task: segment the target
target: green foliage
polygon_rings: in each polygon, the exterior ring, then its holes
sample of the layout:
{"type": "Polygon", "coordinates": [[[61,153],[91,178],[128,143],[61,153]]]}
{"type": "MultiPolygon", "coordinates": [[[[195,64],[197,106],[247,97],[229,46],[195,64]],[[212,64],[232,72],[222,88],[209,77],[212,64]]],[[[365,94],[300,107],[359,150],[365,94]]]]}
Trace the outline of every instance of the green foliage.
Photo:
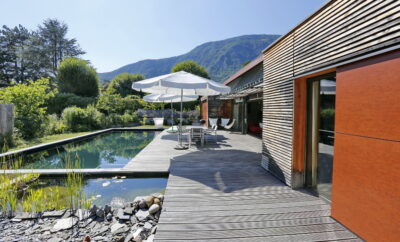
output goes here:
{"type": "Polygon", "coordinates": [[[97,99],[93,97],[86,97],[78,96],[72,93],[56,93],[54,97],[50,98],[47,103],[47,112],[50,114],[61,114],[62,111],[67,107],[75,106],[77,107],[84,108],[90,105],[94,105],[96,103],[97,99]]]}
{"type": "Polygon", "coordinates": [[[66,124],[60,119],[59,119],[57,115],[53,114],[48,116],[49,123],[47,127],[48,128],[47,133],[47,134],[51,135],[52,134],[60,134],[65,133],[68,129],[66,124]]]}
{"type": "Polygon", "coordinates": [[[175,64],[173,68],[172,67],[171,72],[185,71],[208,79],[210,78],[206,69],[195,62],[191,60],[187,61],[185,61],[175,64]]]}
{"type": "Polygon", "coordinates": [[[76,107],[69,107],[63,110],[61,117],[63,122],[66,126],[67,130],[75,132],[94,130],[101,128],[101,122],[103,119],[103,115],[93,106],[89,106],[84,109],[76,107]]]}
{"type": "Polygon", "coordinates": [[[241,68],[244,62],[248,60],[252,60],[258,56],[264,48],[265,48],[279,37],[278,35],[245,35],[218,41],[208,42],[196,47],[189,52],[179,56],[161,59],[143,60],[135,63],[129,64],[111,72],[103,73],[99,74],[102,80],[112,80],[117,74],[125,72],[134,73],[141,73],[148,78],[161,75],[170,72],[171,68],[177,63],[188,60],[192,60],[203,66],[207,69],[211,79],[220,82],[225,80],[241,68]]]}
{"type": "Polygon", "coordinates": [[[98,77],[96,71],[93,67],[89,65],[88,61],[81,59],[71,57],[63,60],[60,64],[58,68],[57,82],[59,91],[65,93],[71,93],[75,94],[79,96],[91,97],[95,97],[99,95],[99,90],[100,86],[98,77]]]}
{"type": "Polygon", "coordinates": [[[44,135],[45,127],[47,123],[47,119],[45,103],[49,99],[54,96],[54,92],[50,88],[49,83],[49,79],[44,78],[34,82],[33,81],[23,84],[19,84],[6,88],[0,89],[0,102],[3,103],[14,104],[15,110],[15,125],[20,132],[23,138],[31,138],[44,135]]]}
{"type": "Polygon", "coordinates": [[[133,82],[136,82],[144,79],[144,76],[140,74],[120,73],[122,74],[117,75],[110,83],[108,86],[111,92],[121,95],[122,97],[126,97],[128,95],[138,95],[142,96],[142,93],[136,91],[131,88],[133,82]]]}

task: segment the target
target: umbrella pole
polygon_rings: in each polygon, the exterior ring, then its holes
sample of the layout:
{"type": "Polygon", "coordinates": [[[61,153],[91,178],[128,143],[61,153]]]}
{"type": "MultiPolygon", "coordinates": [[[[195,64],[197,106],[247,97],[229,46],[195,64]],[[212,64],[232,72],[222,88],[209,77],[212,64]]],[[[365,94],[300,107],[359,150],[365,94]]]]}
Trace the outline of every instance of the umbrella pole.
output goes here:
{"type": "Polygon", "coordinates": [[[172,131],[173,129],[174,124],[173,115],[173,107],[172,98],[171,100],[171,119],[172,131]]]}
{"type": "Polygon", "coordinates": [[[183,89],[181,89],[181,105],[180,120],[180,128],[179,137],[180,135],[179,139],[180,145],[182,148],[182,120],[183,104],[183,89]]]}

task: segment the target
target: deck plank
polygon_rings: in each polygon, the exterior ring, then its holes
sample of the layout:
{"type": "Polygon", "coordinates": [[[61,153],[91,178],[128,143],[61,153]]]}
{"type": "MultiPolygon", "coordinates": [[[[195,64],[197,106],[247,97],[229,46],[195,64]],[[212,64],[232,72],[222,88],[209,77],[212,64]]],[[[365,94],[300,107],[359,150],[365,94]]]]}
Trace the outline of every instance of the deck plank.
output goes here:
{"type": "Polygon", "coordinates": [[[169,176],[163,208],[155,238],[156,242],[187,241],[294,241],[324,241],[347,240],[359,241],[358,237],[330,217],[330,205],[305,190],[293,190],[260,167],[261,153],[261,140],[251,136],[235,134],[223,131],[219,133],[219,143],[210,143],[203,147],[192,146],[192,150],[175,150],[176,142],[176,135],[169,134],[164,131],[160,134],[125,167],[136,171],[162,171],[169,172],[169,176]]]}

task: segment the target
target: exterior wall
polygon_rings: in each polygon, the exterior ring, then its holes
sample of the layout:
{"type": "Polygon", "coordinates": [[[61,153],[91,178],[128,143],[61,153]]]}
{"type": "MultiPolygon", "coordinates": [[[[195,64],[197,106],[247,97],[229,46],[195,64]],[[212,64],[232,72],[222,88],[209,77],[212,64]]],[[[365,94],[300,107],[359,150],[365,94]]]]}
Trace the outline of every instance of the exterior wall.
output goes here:
{"type": "Polygon", "coordinates": [[[259,80],[263,78],[263,68],[262,61],[261,63],[255,66],[251,69],[249,70],[245,73],[238,77],[238,78],[227,84],[233,91],[236,89],[243,87],[255,81],[259,80]]]}
{"type": "Polygon", "coordinates": [[[399,2],[390,0],[372,1],[332,0],[298,26],[265,50],[263,54],[264,71],[263,140],[263,158],[262,165],[288,185],[292,186],[296,183],[293,179],[293,143],[294,131],[293,127],[294,117],[294,84],[293,80],[310,74],[337,67],[346,63],[350,63],[400,48],[400,30],[399,26],[400,8],[399,2]]]}
{"type": "Polygon", "coordinates": [[[343,224],[368,241],[400,241],[400,189],[400,126],[400,77],[398,73],[400,66],[400,51],[398,51],[337,68],[337,73],[335,135],[333,184],[332,199],[332,216],[343,224]]]}

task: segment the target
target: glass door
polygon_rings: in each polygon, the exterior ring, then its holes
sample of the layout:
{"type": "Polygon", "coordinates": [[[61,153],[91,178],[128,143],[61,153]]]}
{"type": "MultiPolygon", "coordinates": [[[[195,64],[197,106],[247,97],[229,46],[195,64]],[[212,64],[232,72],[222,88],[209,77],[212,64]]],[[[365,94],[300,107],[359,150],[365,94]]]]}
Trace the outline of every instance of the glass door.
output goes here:
{"type": "Polygon", "coordinates": [[[332,177],[333,170],[334,140],[334,122],[335,110],[336,88],[336,82],[335,73],[317,77],[308,80],[307,103],[308,107],[307,130],[307,151],[306,174],[306,185],[316,191],[318,195],[330,201],[331,199],[332,177]]]}

